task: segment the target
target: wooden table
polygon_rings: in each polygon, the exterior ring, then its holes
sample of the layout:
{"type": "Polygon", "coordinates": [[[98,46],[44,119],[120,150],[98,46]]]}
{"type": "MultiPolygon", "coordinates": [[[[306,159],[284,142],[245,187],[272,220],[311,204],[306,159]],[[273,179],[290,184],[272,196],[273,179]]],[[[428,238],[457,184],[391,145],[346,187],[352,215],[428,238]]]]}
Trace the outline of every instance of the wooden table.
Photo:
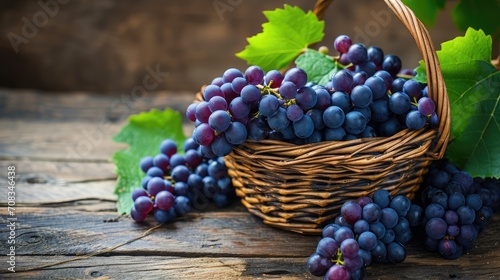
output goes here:
{"type": "MultiPolygon", "coordinates": [[[[52,94],[29,91],[2,89],[0,93],[0,166],[1,174],[0,278],[31,279],[156,279],[321,279],[312,276],[306,271],[305,264],[309,255],[314,252],[319,237],[296,234],[269,227],[253,216],[238,202],[223,210],[213,208],[193,213],[192,219],[162,226],[135,240],[157,224],[151,218],[147,224],[137,224],[129,217],[117,215],[116,206],[114,165],[110,161],[112,153],[125,146],[113,142],[111,138],[125,122],[128,115],[155,108],[169,107],[183,112],[195,95],[189,92],[160,92],[133,99],[129,94],[114,96],[95,95],[86,93],[64,93],[52,94]],[[7,239],[11,232],[7,225],[7,166],[16,166],[16,185],[15,274],[7,271],[10,248],[7,239]],[[125,245],[112,249],[128,241],[125,245]]],[[[365,270],[366,279],[500,279],[500,219],[499,214],[480,236],[472,251],[457,260],[445,260],[436,254],[423,251],[421,241],[415,240],[407,246],[408,256],[404,263],[396,265],[375,264],[365,270]]],[[[193,128],[186,123],[186,134],[193,128]]]]}

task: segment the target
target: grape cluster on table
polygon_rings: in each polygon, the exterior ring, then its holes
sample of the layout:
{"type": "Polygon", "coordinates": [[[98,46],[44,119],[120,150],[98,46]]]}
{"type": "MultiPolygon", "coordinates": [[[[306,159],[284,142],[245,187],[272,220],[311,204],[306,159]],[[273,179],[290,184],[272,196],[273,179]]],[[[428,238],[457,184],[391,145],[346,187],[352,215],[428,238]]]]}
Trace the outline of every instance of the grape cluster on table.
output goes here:
{"type": "Polygon", "coordinates": [[[167,223],[187,214],[193,207],[199,210],[208,206],[208,202],[212,201],[218,207],[224,207],[230,204],[235,195],[231,180],[228,174],[223,158],[208,159],[202,156],[199,145],[191,138],[187,138],[183,146],[185,154],[178,153],[177,145],[173,140],[167,139],[160,144],[160,152],[153,157],[147,156],[141,159],[139,166],[146,175],[142,180],[142,188],[133,189],[132,196],[134,203],[130,213],[133,219],[138,222],[145,220],[149,213],[153,213],[154,219],[160,223],[167,223]]]}
{"type": "Polygon", "coordinates": [[[426,250],[437,251],[444,257],[448,259],[457,259],[465,252],[471,250],[478,235],[492,219],[494,211],[500,209],[500,180],[491,178],[482,179],[478,177],[474,178],[467,172],[458,169],[454,164],[447,160],[432,162],[422,187],[421,198],[425,216],[423,222],[426,250]]]}
{"type": "Polygon", "coordinates": [[[336,60],[340,70],[334,74],[326,85],[317,85],[308,81],[307,73],[302,68],[291,68],[284,75],[275,69],[265,73],[259,66],[251,66],[243,73],[237,69],[231,67],[201,90],[203,100],[191,104],[186,111],[186,117],[195,123],[193,138],[200,145],[203,156],[210,158],[228,155],[236,145],[243,143],[246,139],[257,140],[270,139],[290,142],[298,145],[326,141],[338,141],[381,136],[391,136],[406,128],[419,130],[429,123],[436,127],[439,121],[435,111],[435,103],[428,96],[427,87],[411,79],[414,71],[401,70],[401,60],[395,55],[385,55],[381,49],[374,46],[367,48],[361,44],[352,44],[350,37],[343,35],[337,38],[334,45],[340,54],[336,60]],[[403,73],[403,78],[397,75],[403,73]]]}
{"type": "Polygon", "coordinates": [[[421,223],[423,208],[413,203],[405,195],[399,195],[391,197],[388,191],[381,189],[374,192],[372,197],[364,196],[355,201],[347,201],[342,205],[340,215],[336,218],[334,223],[323,227],[322,237],[317,246],[316,252],[310,256],[307,265],[311,274],[318,276],[325,276],[325,279],[363,279],[363,267],[367,267],[373,262],[401,263],[406,257],[406,250],[404,246],[410,241],[413,235],[412,227],[417,226],[421,223]]]}

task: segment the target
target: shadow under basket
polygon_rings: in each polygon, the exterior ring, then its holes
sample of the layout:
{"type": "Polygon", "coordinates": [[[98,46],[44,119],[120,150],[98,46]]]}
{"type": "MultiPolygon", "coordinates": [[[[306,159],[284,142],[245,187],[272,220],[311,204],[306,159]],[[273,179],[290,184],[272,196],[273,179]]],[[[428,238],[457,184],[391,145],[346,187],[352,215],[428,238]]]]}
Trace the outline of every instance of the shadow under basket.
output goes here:
{"type": "MultiPolygon", "coordinates": [[[[407,195],[411,200],[415,195],[431,161],[443,157],[449,137],[450,123],[449,101],[434,48],[427,31],[411,10],[398,0],[385,0],[386,4],[392,9],[414,38],[426,65],[428,80],[429,95],[436,103],[436,113],[440,119],[439,127],[435,129],[429,127],[416,131],[406,129],[390,137],[365,138],[347,141],[333,141],[302,145],[270,140],[256,141],[249,140],[235,148],[225,160],[237,194],[246,208],[253,214],[263,219],[264,223],[283,229],[304,234],[320,234],[325,224],[331,223],[340,212],[340,208],[344,202],[368,195],[379,189],[387,189],[392,195],[401,194],[407,195]]],[[[332,1],[320,1],[316,3],[314,12],[321,18],[325,9],[332,1]]]]}

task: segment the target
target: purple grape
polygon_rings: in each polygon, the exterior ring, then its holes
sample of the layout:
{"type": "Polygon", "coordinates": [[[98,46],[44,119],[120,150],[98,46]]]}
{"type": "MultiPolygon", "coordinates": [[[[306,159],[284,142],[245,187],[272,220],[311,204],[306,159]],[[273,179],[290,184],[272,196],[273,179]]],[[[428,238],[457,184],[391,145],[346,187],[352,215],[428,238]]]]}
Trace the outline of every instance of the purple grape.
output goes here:
{"type": "Polygon", "coordinates": [[[219,133],[223,132],[230,126],[231,122],[231,117],[228,113],[227,111],[219,110],[217,110],[210,115],[208,122],[210,126],[214,131],[219,133]]]}
{"type": "Polygon", "coordinates": [[[317,246],[316,253],[323,257],[324,258],[332,259],[333,258],[337,255],[337,250],[338,252],[339,245],[334,239],[329,237],[325,237],[320,240],[317,246]]]}
{"type": "Polygon", "coordinates": [[[185,155],[186,165],[192,168],[194,168],[196,167],[202,162],[203,158],[201,154],[196,150],[195,149],[191,149],[191,150],[186,151],[185,155]]]}
{"type": "Polygon", "coordinates": [[[327,273],[328,269],[332,266],[332,262],[328,259],[323,257],[316,253],[310,256],[307,262],[307,267],[310,273],[316,276],[323,276],[327,273]]]}
{"type": "Polygon", "coordinates": [[[362,209],[360,205],[357,202],[353,201],[346,201],[341,207],[341,214],[348,223],[353,224],[362,218],[362,209]]]}
{"type": "Polygon", "coordinates": [[[353,86],[353,77],[351,73],[349,71],[345,70],[341,70],[339,71],[333,75],[332,80],[333,87],[335,91],[349,92],[352,90],[353,86]]]}
{"type": "Polygon", "coordinates": [[[305,111],[306,111],[314,107],[317,101],[317,95],[315,90],[310,87],[306,87],[304,86],[298,90],[295,98],[298,105],[305,111]]]}
{"type": "Polygon", "coordinates": [[[362,44],[358,43],[356,44],[352,44],[349,49],[347,53],[350,61],[354,64],[357,65],[361,64],[366,61],[368,61],[368,55],[366,47],[362,44]]]}
{"type": "Polygon", "coordinates": [[[143,172],[147,172],[150,168],[154,166],[153,159],[153,157],[149,156],[145,156],[147,157],[143,157],[140,161],[140,163],[139,165],[141,169],[143,172]]]}
{"type": "Polygon", "coordinates": [[[239,122],[232,122],[231,124],[225,132],[224,135],[225,133],[226,140],[230,143],[234,145],[238,145],[242,143],[246,140],[247,136],[247,131],[246,126],[239,122]]]}
{"type": "Polygon", "coordinates": [[[297,93],[297,89],[296,85],[292,82],[288,81],[286,81],[282,83],[279,89],[279,92],[281,96],[285,99],[294,99],[297,93]]]}
{"type": "Polygon", "coordinates": [[[421,129],[425,126],[426,122],[426,117],[416,110],[412,110],[414,111],[411,111],[407,114],[405,122],[407,127],[412,130],[417,130],[421,129]]]}
{"type": "Polygon", "coordinates": [[[212,128],[207,124],[203,123],[194,129],[193,134],[193,138],[197,144],[204,146],[209,146],[212,142],[215,136],[214,137],[214,132],[212,128]]]}
{"type": "Polygon", "coordinates": [[[342,253],[345,258],[353,258],[358,255],[359,247],[358,242],[354,239],[350,238],[343,240],[340,246],[340,249],[342,253]]]}
{"type": "Polygon", "coordinates": [[[208,123],[208,119],[212,112],[211,111],[209,105],[209,103],[205,101],[202,101],[198,103],[195,109],[195,113],[196,119],[200,121],[202,123],[208,123]]]}
{"type": "Polygon", "coordinates": [[[143,189],[139,188],[138,189],[134,189],[132,192],[132,198],[134,202],[138,197],[143,196],[144,196],[148,197],[148,193],[143,189]]]}
{"type": "Polygon", "coordinates": [[[282,84],[284,77],[279,71],[275,70],[271,70],[265,75],[264,80],[265,85],[270,85],[271,88],[279,88],[282,84]]]}
{"type": "Polygon", "coordinates": [[[233,91],[237,94],[241,94],[241,90],[246,86],[248,85],[248,83],[246,79],[242,77],[236,77],[231,83],[231,87],[233,91]]]}
{"type": "Polygon", "coordinates": [[[326,274],[324,279],[327,280],[348,280],[350,279],[350,275],[348,270],[346,267],[339,265],[336,264],[331,267],[328,270],[326,274]]]}
{"type": "Polygon", "coordinates": [[[170,139],[167,139],[163,141],[162,142],[160,145],[160,152],[168,156],[168,157],[172,157],[173,155],[177,153],[177,143],[170,139]]]}
{"type": "Polygon", "coordinates": [[[233,68],[231,68],[227,70],[224,72],[222,79],[223,78],[224,83],[231,83],[235,78],[239,77],[243,77],[243,75],[240,70],[233,68]]]}
{"type": "Polygon", "coordinates": [[[435,104],[433,100],[427,97],[423,97],[418,100],[418,110],[421,114],[425,116],[429,116],[435,112],[435,104]]]}
{"type": "Polygon", "coordinates": [[[139,222],[140,222],[144,221],[147,216],[147,213],[142,213],[138,211],[137,211],[135,207],[132,207],[130,214],[134,221],[139,222]]]}
{"type": "Polygon", "coordinates": [[[285,74],[283,81],[290,81],[294,83],[296,85],[297,89],[299,89],[305,86],[307,82],[307,74],[303,69],[299,68],[290,68],[285,74]]]}
{"type": "Polygon", "coordinates": [[[143,196],[139,196],[134,202],[134,207],[136,211],[140,214],[144,214],[145,215],[152,211],[154,206],[153,203],[149,197],[143,196]]]}
{"type": "Polygon", "coordinates": [[[149,181],[147,185],[147,189],[148,193],[152,196],[156,196],[158,192],[165,190],[165,186],[164,179],[158,177],[154,177],[149,181]]]}
{"type": "Polygon", "coordinates": [[[382,69],[388,72],[394,77],[398,74],[401,69],[402,65],[402,63],[399,57],[395,55],[386,55],[383,61],[382,65],[382,69]]]}
{"type": "Polygon", "coordinates": [[[195,122],[196,120],[196,116],[195,114],[197,103],[193,103],[189,105],[186,110],[186,116],[190,121],[195,122]]]}
{"type": "Polygon", "coordinates": [[[203,97],[205,101],[209,101],[212,97],[216,96],[225,97],[224,93],[219,86],[213,85],[209,85],[205,87],[203,91],[203,97]]]}
{"type": "Polygon", "coordinates": [[[164,210],[168,210],[173,207],[175,199],[173,195],[169,192],[165,190],[164,190],[160,192],[155,196],[155,203],[158,208],[159,209],[164,210]]]}
{"type": "Polygon", "coordinates": [[[352,44],[352,42],[350,38],[346,35],[339,35],[334,41],[334,48],[340,53],[347,53],[352,44]]]}
{"type": "Polygon", "coordinates": [[[264,72],[259,66],[249,66],[251,67],[247,68],[244,74],[244,76],[249,84],[251,85],[255,85],[262,84],[262,81],[263,83],[265,73],[264,72]]]}
{"type": "Polygon", "coordinates": [[[251,104],[260,100],[261,96],[260,90],[254,85],[246,85],[241,91],[241,97],[245,103],[250,104],[251,104]]]}

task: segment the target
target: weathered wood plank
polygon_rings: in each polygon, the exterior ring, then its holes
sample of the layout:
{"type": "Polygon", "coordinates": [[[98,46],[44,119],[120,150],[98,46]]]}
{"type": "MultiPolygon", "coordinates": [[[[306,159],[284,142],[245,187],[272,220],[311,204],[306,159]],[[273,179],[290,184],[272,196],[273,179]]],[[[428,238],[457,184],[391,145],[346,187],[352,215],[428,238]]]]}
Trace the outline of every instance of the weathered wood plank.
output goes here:
{"type": "Polygon", "coordinates": [[[79,122],[83,120],[90,122],[101,123],[118,123],[126,120],[129,115],[151,110],[153,108],[162,110],[168,107],[180,112],[184,112],[187,107],[195,98],[195,92],[181,91],[165,91],[145,92],[141,95],[134,95],[130,93],[126,93],[111,95],[106,95],[84,92],[55,93],[26,90],[9,90],[0,88],[0,118],[9,120],[50,121],[79,122]]]}
{"type": "MultiPolygon", "coordinates": [[[[93,257],[89,259],[72,262],[46,269],[26,272],[6,273],[2,275],[7,279],[57,279],[61,278],[68,279],[85,279],[89,278],[96,279],[218,279],[262,279],[269,278],[292,279],[316,279],[304,270],[305,258],[219,258],[209,257],[191,258],[160,256],[112,256],[110,257],[93,257]]],[[[15,267],[21,270],[38,265],[48,264],[69,259],[63,256],[52,256],[44,258],[29,256],[19,256],[20,261],[15,267]]]]}

